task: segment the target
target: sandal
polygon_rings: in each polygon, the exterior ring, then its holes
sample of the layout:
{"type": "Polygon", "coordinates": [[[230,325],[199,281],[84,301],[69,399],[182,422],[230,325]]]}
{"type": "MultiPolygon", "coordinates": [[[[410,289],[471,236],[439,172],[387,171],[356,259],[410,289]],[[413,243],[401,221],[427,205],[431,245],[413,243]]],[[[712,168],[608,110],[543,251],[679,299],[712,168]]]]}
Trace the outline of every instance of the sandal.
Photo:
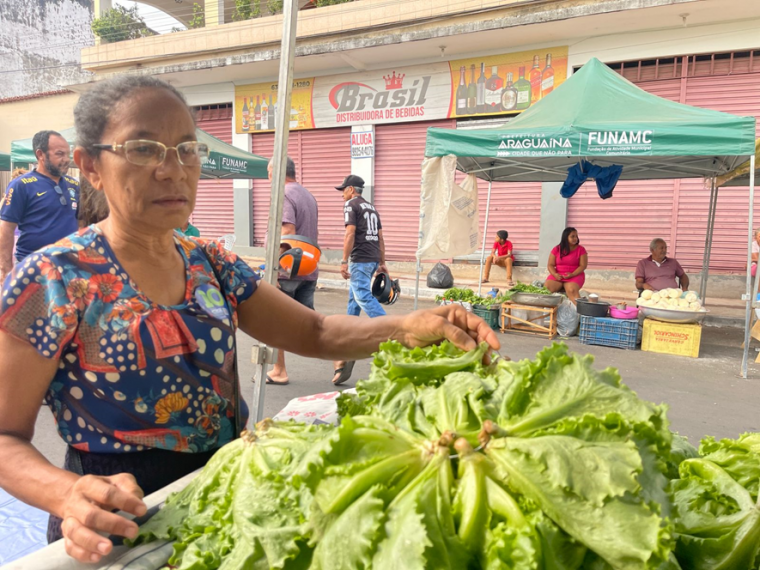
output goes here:
{"type": "Polygon", "coordinates": [[[489,279],[483,279],[481,283],[485,284],[488,283],[489,283],[489,279]]]}
{"type": "Polygon", "coordinates": [[[350,377],[352,373],[355,361],[347,361],[343,366],[335,369],[334,372],[334,376],[332,382],[335,386],[342,384],[347,381],[350,377]]]}
{"type": "Polygon", "coordinates": [[[289,380],[284,382],[280,381],[276,381],[272,379],[268,374],[266,377],[266,384],[269,385],[275,385],[284,386],[289,384],[289,380]]]}

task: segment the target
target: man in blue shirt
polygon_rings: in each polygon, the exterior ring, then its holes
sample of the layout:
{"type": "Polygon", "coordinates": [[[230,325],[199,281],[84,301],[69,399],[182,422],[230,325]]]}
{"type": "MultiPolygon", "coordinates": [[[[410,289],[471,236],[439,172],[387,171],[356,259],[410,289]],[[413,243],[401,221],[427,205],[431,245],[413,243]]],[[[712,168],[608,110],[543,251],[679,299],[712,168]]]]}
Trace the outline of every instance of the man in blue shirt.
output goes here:
{"type": "Polygon", "coordinates": [[[0,208],[0,278],[4,279],[13,266],[14,232],[18,226],[20,235],[16,244],[16,262],[20,261],[29,254],[77,231],[77,205],[79,197],[79,186],[76,180],[66,175],[70,164],[70,146],[59,133],[52,131],[41,131],[33,136],[33,146],[38,162],[36,169],[11,181],[2,200],[0,208]]]}

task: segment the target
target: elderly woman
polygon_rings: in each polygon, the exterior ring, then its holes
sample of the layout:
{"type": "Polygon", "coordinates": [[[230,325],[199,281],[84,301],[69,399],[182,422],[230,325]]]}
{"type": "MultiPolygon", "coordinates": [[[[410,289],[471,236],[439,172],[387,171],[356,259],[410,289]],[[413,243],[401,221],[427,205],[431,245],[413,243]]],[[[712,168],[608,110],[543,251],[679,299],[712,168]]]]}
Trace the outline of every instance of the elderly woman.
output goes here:
{"type": "Polygon", "coordinates": [[[104,535],[136,536],[137,525],[111,512],[116,508],[139,516],[146,511],[142,497],[206,463],[217,448],[232,440],[245,421],[246,411],[237,397],[235,328],[269,345],[309,357],[331,360],[366,358],[385,339],[394,338],[409,346],[422,346],[447,338],[467,350],[480,340],[499,347],[494,333],[483,321],[452,306],[371,320],[339,315],[326,317],[303,307],[270,285],[257,281],[250,267],[215,243],[198,241],[176,233],[192,212],[206,147],[196,141],[194,119],[180,92],[152,77],[125,77],[99,83],[80,98],[74,113],[79,140],[73,157],[84,176],[106,196],[111,214],[104,220],[33,254],[16,267],[4,285],[0,318],[0,485],[20,500],[52,513],[49,539],[64,536],[67,553],[81,561],[96,562],[113,547],[104,535]],[[52,465],[30,444],[42,398],[52,411],[61,437],[69,444],[64,470],[52,465]]]}
{"type": "Polygon", "coordinates": [[[569,227],[562,232],[560,243],[552,249],[548,262],[548,270],[550,274],[543,285],[552,292],[559,292],[564,290],[569,300],[575,303],[580,296],[580,291],[585,281],[585,272],[588,262],[588,254],[584,247],[579,244],[578,232],[575,228],[569,227]]]}

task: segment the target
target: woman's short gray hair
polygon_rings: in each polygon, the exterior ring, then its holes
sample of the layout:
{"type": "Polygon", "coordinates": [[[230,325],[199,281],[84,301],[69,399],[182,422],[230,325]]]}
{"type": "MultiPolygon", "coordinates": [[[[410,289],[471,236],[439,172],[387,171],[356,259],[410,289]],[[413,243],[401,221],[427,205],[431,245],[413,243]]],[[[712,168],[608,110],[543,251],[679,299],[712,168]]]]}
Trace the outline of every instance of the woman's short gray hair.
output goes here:
{"type": "Polygon", "coordinates": [[[98,156],[101,150],[93,147],[102,142],[102,136],[105,131],[113,111],[120,102],[128,98],[136,91],[142,89],[164,89],[176,96],[181,103],[187,107],[191,115],[193,114],[181,92],[168,83],[151,76],[141,76],[124,75],[98,82],[80,97],[74,109],[75,126],[77,135],[76,142],[78,146],[82,147],[92,156],[98,156]]]}
{"type": "Polygon", "coordinates": [[[657,246],[660,243],[667,245],[664,239],[662,238],[654,238],[650,243],[650,251],[653,251],[657,246]]]}

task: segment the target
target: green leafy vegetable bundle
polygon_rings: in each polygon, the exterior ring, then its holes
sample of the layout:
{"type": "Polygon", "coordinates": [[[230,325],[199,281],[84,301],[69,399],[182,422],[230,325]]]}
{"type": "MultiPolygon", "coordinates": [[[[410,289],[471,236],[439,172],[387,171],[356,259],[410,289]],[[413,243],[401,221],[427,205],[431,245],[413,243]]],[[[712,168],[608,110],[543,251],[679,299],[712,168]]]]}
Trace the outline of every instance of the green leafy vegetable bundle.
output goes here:
{"type": "Polygon", "coordinates": [[[357,385],[358,393],[340,397],[341,426],[312,426],[266,421],[217,453],[200,475],[142,528],[139,540],[164,539],[176,541],[172,564],[181,570],[240,569],[360,569],[673,570],[693,568],[752,568],[756,566],[680,566],[673,553],[681,560],[701,559],[712,552],[715,559],[756,538],[755,515],[748,502],[756,498],[760,471],[740,452],[721,442],[705,459],[694,459],[696,450],[669,432],[663,408],[644,402],[622,384],[615,370],[594,371],[592,358],[571,354],[560,343],[542,351],[534,361],[483,363],[486,346],[466,354],[449,344],[410,350],[390,341],[375,355],[370,377],[357,385]],[[733,533],[727,543],[718,541],[700,522],[677,521],[670,486],[680,467],[685,487],[674,491],[678,507],[718,519],[716,526],[733,533]],[[726,482],[709,482],[711,492],[703,491],[702,473],[689,467],[694,461],[709,461],[747,491],[747,497],[726,482]]]}
{"type": "Polygon", "coordinates": [[[539,287],[532,285],[519,282],[514,285],[508,292],[515,293],[527,293],[547,295],[553,294],[547,288],[543,287],[539,287]]]}

